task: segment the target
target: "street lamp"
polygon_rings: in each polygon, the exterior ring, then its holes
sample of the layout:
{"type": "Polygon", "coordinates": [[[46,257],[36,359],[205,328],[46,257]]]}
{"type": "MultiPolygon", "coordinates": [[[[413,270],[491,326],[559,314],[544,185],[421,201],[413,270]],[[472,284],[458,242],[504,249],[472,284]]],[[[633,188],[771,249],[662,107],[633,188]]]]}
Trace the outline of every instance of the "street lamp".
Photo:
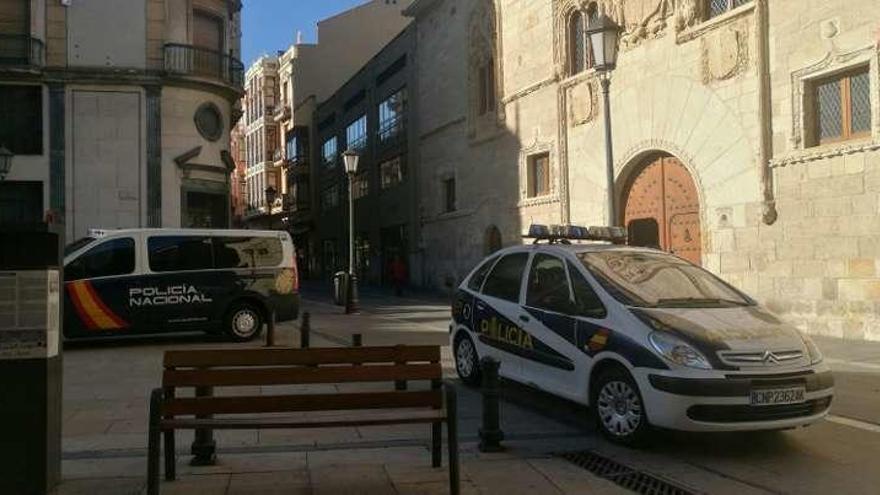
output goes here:
{"type": "Polygon", "coordinates": [[[619,222],[615,206],[613,154],[609,88],[610,88],[610,75],[616,66],[618,50],[618,40],[621,29],[614,21],[604,14],[601,14],[591,22],[586,32],[589,37],[594,63],[594,68],[601,73],[601,82],[604,100],[605,112],[606,166],[607,179],[608,225],[615,226],[619,222]]]}
{"type": "Polygon", "coordinates": [[[12,165],[12,161],[14,154],[8,149],[4,146],[0,146],[0,181],[4,180],[11,170],[12,165]]]}
{"type": "Polygon", "coordinates": [[[357,172],[360,154],[350,149],[343,153],[343,157],[345,173],[348,177],[349,185],[348,189],[349,193],[349,282],[346,297],[345,311],[347,315],[358,311],[358,300],[357,277],[355,273],[355,253],[354,255],[355,243],[353,193],[354,179],[357,172]]]}

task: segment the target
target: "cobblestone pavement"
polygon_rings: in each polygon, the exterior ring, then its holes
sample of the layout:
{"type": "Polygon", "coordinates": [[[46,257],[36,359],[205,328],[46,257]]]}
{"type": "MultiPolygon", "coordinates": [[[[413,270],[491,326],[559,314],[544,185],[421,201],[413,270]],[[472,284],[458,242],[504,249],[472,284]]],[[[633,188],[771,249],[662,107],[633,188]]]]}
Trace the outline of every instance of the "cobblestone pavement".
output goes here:
{"type": "MultiPolygon", "coordinates": [[[[704,493],[876,493],[880,474],[875,468],[880,449],[880,345],[817,338],[837,376],[837,395],[830,419],[807,429],[764,435],[696,435],[661,433],[650,447],[637,451],[613,446],[596,435],[587,409],[521,386],[505,383],[502,419],[507,451],[500,454],[482,454],[476,449],[480,409],[478,392],[460,385],[463,493],[618,493],[624,490],[553,455],[561,452],[588,449],[704,493]]],[[[162,493],[224,494],[265,493],[447,493],[446,469],[431,469],[427,427],[402,426],[289,431],[246,431],[216,432],[220,464],[205,468],[188,467],[191,432],[178,433],[178,482],[163,483],[162,493]]],[[[63,472],[62,494],[141,494],[146,470],[145,454],[148,392],[160,382],[162,351],[173,348],[241,347],[198,334],[68,344],[65,349],[63,472]]],[[[323,290],[306,291],[305,309],[312,314],[312,346],[348,346],[354,333],[362,333],[365,346],[401,343],[446,343],[449,308],[440,297],[412,296],[397,299],[379,291],[364,290],[361,315],[347,316],[326,301],[323,290]]],[[[298,346],[298,323],[278,325],[277,345],[298,346]]],[[[444,367],[449,378],[455,378],[449,351],[444,347],[444,367]]]]}

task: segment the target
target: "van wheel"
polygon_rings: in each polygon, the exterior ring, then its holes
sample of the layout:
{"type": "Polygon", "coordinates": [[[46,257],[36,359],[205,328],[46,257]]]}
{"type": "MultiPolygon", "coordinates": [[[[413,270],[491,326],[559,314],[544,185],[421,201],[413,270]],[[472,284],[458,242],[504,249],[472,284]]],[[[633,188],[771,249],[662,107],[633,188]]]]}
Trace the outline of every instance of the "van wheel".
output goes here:
{"type": "Polygon", "coordinates": [[[458,335],[455,341],[454,350],[455,365],[457,373],[463,383],[470,386],[478,386],[481,382],[481,373],[479,359],[474,343],[469,336],[463,332],[458,335]]]}
{"type": "Polygon", "coordinates": [[[244,302],[234,303],[228,312],[224,324],[225,331],[230,338],[238,342],[244,342],[252,340],[260,334],[263,325],[261,313],[254,305],[244,302]]]}
{"type": "Polygon", "coordinates": [[[647,438],[650,431],[644,404],[637,385],[627,370],[615,367],[602,372],[595,383],[592,402],[596,414],[598,427],[605,437],[614,442],[625,445],[632,446],[641,445],[647,438]]]}

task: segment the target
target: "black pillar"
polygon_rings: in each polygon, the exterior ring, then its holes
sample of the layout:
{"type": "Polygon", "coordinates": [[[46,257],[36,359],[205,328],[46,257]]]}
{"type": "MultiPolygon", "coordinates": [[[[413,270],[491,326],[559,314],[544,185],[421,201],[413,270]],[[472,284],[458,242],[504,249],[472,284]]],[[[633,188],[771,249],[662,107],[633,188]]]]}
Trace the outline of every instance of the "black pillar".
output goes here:
{"type": "Polygon", "coordinates": [[[161,122],[161,86],[145,86],[146,98],[146,144],[147,166],[147,225],[154,228],[162,226],[162,213],[161,209],[162,199],[162,185],[161,122]]]}
{"type": "Polygon", "coordinates": [[[62,360],[60,339],[62,322],[63,292],[60,235],[45,224],[26,225],[0,225],[0,391],[0,494],[41,495],[53,492],[61,477],[62,360]]]}

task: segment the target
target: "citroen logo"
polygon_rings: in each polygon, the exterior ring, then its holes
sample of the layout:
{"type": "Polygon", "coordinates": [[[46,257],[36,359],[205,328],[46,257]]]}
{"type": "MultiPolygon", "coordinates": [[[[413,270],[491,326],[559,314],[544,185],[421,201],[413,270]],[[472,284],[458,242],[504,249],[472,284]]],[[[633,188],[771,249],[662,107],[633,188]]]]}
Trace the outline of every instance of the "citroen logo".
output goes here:
{"type": "Polygon", "coordinates": [[[762,361],[766,364],[770,365],[771,364],[778,364],[779,362],[777,357],[773,352],[769,351],[764,351],[762,358],[762,361]]]}

